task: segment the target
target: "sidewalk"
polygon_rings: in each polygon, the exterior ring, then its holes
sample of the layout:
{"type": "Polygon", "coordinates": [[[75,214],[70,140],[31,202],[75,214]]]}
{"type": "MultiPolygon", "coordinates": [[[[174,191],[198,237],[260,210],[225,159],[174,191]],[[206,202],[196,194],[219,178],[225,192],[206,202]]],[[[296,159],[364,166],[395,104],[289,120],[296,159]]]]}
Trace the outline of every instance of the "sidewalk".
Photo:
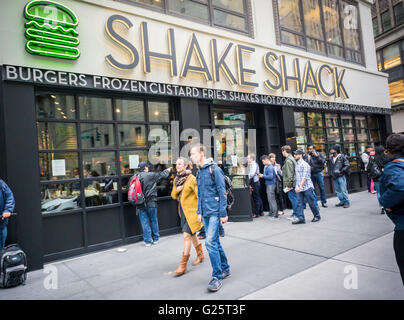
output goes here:
{"type": "Polygon", "coordinates": [[[385,215],[380,215],[375,195],[363,192],[350,195],[351,207],[347,209],[333,207],[338,200],[334,198],[329,200],[329,209],[321,208],[322,221],[311,224],[312,212],[306,209],[306,225],[293,225],[284,217],[277,221],[262,216],[251,222],[233,222],[225,225],[226,236],[221,240],[231,266],[232,276],[224,281],[222,289],[215,293],[208,293],[206,288],[211,276],[210,262],[205,248],[206,261],[195,268],[191,265],[196,253],[192,251],[187,274],[175,278],[173,272],[179,264],[183,247],[182,234],[163,237],[158,245],[147,248],[141,243],[125,246],[127,252],[118,252],[116,248],[54,263],[58,274],[58,289],[45,290],[44,279],[49,275],[40,270],[29,273],[26,285],[0,291],[0,300],[9,299],[404,299],[404,291],[392,248],[393,224],[385,215]],[[343,272],[347,266],[356,266],[358,278],[358,289],[344,289],[344,279],[350,275],[343,272]]]}

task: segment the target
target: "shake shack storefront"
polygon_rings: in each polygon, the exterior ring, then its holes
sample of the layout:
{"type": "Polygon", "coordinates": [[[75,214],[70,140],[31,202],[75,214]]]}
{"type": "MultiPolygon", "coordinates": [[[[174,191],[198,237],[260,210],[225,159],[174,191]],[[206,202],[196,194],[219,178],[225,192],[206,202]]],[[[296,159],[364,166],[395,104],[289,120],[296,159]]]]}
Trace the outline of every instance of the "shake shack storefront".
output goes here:
{"type": "MultiPolygon", "coordinates": [[[[171,17],[171,24],[158,20],[154,12],[150,18],[127,5],[112,3],[120,9],[97,6],[96,1],[63,1],[63,5],[50,1],[28,1],[18,0],[12,3],[7,14],[1,13],[1,40],[9,39],[10,45],[1,49],[0,116],[0,175],[14,191],[18,216],[10,221],[8,242],[18,241],[29,255],[30,269],[42,268],[42,263],[142,240],[141,226],[134,209],[127,202],[127,183],[141,161],[148,161],[156,172],[165,169],[181,154],[186,154],[189,141],[197,138],[210,146],[211,154],[232,179],[236,197],[234,208],[229,215],[231,221],[246,221],[251,219],[251,204],[248,191],[244,158],[250,150],[259,155],[275,152],[281,162],[280,147],[285,144],[304,149],[311,143],[315,143],[318,150],[326,154],[332,144],[339,143],[350,157],[352,173],[349,186],[351,191],[366,189],[366,178],[359,170],[358,156],[367,144],[382,143],[391,130],[387,80],[382,74],[348,63],[312,55],[301,56],[265,46],[259,41],[249,38],[229,39],[227,35],[214,35],[207,30],[197,31],[179,24],[180,19],[171,17]],[[39,27],[54,10],[55,28],[39,27]],[[11,30],[3,26],[17,23],[18,27],[11,30]],[[50,30],[59,30],[63,33],[49,35],[50,30]],[[84,18],[91,13],[95,18],[90,21],[84,18]],[[63,38],[67,35],[80,41],[63,38]],[[361,83],[370,83],[367,89],[361,83]]],[[[176,203],[171,198],[171,180],[165,180],[158,187],[159,222],[161,236],[180,232],[176,203]]],[[[327,193],[334,194],[331,180],[326,178],[327,193]]]]}

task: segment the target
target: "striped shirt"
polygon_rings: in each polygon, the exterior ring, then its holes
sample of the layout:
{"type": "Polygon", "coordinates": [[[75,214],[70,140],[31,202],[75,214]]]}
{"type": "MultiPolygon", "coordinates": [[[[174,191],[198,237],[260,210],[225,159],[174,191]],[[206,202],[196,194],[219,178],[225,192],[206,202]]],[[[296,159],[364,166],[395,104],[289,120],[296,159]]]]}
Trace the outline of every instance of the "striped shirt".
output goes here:
{"type": "Polygon", "coordinates": [[[306,180],[302,187],[301,186],[301,191],[305,191],[311,188],[314,188],[311,178],[311,170],[310,166],[307,162],[302,159],[298,161],[297,161],[295,169],[296,175],[296,188],[299,187],[303,179],[305,178],[306,180]]]}

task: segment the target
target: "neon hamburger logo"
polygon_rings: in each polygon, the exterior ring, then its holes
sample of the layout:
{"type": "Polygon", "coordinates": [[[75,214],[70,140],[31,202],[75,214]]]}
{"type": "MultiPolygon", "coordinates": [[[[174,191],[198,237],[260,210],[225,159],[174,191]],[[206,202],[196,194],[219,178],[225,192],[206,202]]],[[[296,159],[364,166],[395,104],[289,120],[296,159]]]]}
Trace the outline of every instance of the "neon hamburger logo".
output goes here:
{"type": "Polygon", "coordinates": [[[26,50],[31,54],[74,60],[80,56],[80,52],[77,47],[79,44],[78,33],[75,29],[78,24],[78,19],[76,15],[72,10],[65,6],[56,2],[35,0],[28,3],[24,9],[24,16],[29,22],[25,23],[26,30],[24,35],[27,39],[26,50]]]}

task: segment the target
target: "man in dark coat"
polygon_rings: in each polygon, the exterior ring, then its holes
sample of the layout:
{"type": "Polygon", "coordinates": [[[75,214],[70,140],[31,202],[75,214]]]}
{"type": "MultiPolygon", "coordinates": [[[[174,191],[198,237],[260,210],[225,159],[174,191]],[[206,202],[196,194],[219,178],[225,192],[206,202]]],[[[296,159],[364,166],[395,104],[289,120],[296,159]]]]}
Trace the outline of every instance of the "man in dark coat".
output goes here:
{"type": "Polygon", "coordinates": [[[341,150],[339,145],[334,145],[330,151],[331,154],[329,162],[329,173],[332,177],[334,184],[335,190],[340,201],[341,202],[335,205],[339,207],[349,208],[350,204],[348,194],[346,176],[350,175],[350,165],[349,161],[345,155],[341,154],[341,150]]]}

